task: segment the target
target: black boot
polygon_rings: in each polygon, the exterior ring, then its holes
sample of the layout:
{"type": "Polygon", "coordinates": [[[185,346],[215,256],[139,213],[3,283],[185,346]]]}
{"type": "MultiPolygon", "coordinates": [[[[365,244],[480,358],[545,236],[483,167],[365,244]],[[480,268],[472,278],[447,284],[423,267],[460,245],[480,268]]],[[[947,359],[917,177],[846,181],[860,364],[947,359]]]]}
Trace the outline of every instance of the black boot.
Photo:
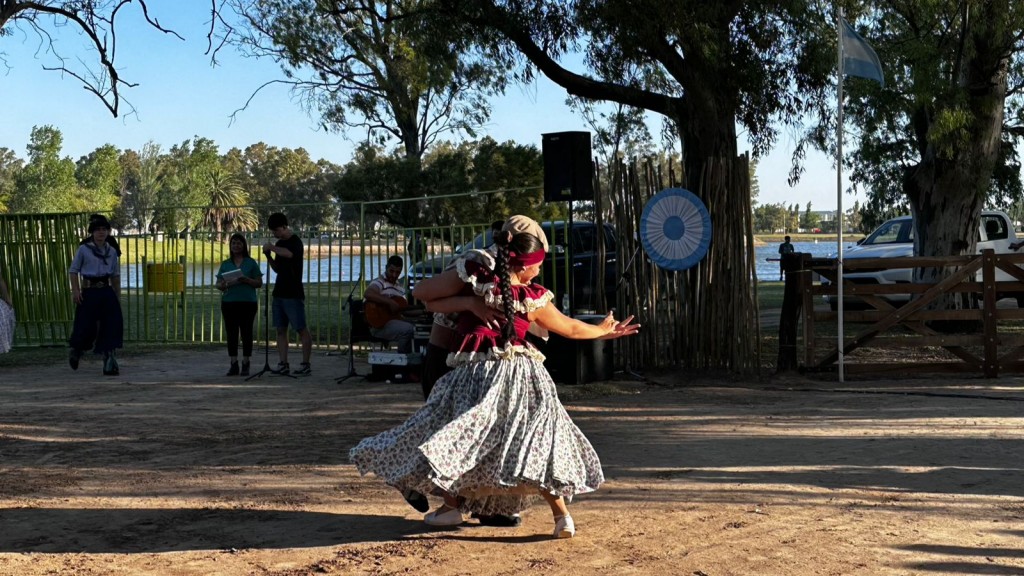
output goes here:
{"type": "Polygon", "coordinates": [[[103,375],[119,375],[119,366],[114,355],[113,350],[109,352],[104,353],[104,362],[103,375]]]}
{"type": "Polygon", "coordinates": [[[230,365],[229,371],[227,372],[226,376],[234,376],[239,375],[240,371],[239,367],[239,363],[236,361],[232,361],[230,365]]]}
{"type": "Polygon", "coordinates": [[[239,373],[242,376],[250,376],[250,362],[247,360],[243,360],[241,364],[241,369],[239,373]]]}

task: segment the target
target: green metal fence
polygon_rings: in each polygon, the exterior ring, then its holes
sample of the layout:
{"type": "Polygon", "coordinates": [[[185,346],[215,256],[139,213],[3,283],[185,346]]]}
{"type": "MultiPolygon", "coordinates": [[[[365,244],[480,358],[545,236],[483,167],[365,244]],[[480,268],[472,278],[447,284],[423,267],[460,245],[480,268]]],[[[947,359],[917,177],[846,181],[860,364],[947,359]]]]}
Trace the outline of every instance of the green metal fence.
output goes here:
{"type": "MultiPolygon", "coordinates": [[[[121,251],[121,303],[125,318],[125,342],[224,342],[224,331],[215,276],[221,262],[228,257],[227,234],[220,237],[207,231],[176,234],[125,234],[117,236],[121,251]]],[[[304,244],[305,255],[303,271],[309,327],[316,346],[335,348],[346,345],[350,321],[344,307],[347,297],[360,298],[367,283],[382,273],[388,256],[401,255],[411,265],[407,250],[414,231],[424,238],[425,251],[417,257],[450,259],[457,245],[468,242],[488,226],[483,224],[434,228],[407,229],[353,225],[309,234],[297,230],[304,244]]],[[[79,243],[87,234],[88,214],[0,215],[0,270],[10,287],[17,318],[15,346],[67,345],[74,313],[67,270],[79,243]]],[[[253,257],[258,261],[266,279],[266,262],[260,246],[275,239],[263,231],[245,233],[253,257]]],[[[261,291],[256,335],[262,340],[265,319],[263,308],[265,294],[261,291]]],[[[274,290],[272,273],[269,290],[274,290]]]]}
{"type": "Polygon", "coordinates": [[[32,215],[0,215],[0,272],[4,277],[11,294],[16,315],[15,345],[35,345],[65,342],[70,334],[74,311],[70,295],[68,269],[88,222],[86,214],[36,214],[32,215]]]}
{"type": "MultiPolygon", "coordinates": [[[[193,231],[180,233],[126,234],[116,235],[121,249],[121,303],[125,318],[125,342],[218,343],[225,340],[220,304],[221,293],[214,288],[220,263],[228,257],[227,234],[193,231]]],[[[456,251],[489,228],[489,223],[406,229],[368,223],[366,208],[372,202],[359,205],[360,220],[341,228],[312,232],[293,230],[304,241],[304,277],[307,319],[315,346],[335,349],[347,346],[350,321],[345,304],[348,297],[360,299],[367,283],[382,273],[389,255],[403,256],[407,273],[417,261],[431,261],[442,267],[456,255],[456,251]]],[[[70,334],[74,312],[67,272],[78,244],[87,234],[88,214],[0,215],[0,270],[10,287],[17,317],[15,346],[64,346],[70,334]]],[[[260,246],[274,240],[268,231],[245,232],[251,254],[259,263],[266,283],[266,262],[260,246]]],[[[264,311],[265,293],[261,290],[256,330],[257,340],[263,340],[266,318],[264,311]]],[[[564,285],[568,270],[559,270],[546,280],[554,289],[564,285]]],[[[268,290],[274,289],[272,275],[268,290]]]]}
{"type": "MultiPolygon", "coordinates": [[[[119,237],[123,251],[121,281],[126,341],[155,342],[223,342],[224,337],[220,303],[221,294],[215,287],[217,270],[227,255],[227,243],[206,233],[189,233],[178,236],[158,238],[151,235],[128,235],[119,237]]],[[[412,237],[412,229],[380,228],[368,233],[354,226],[346,229],[319,230],[316,234],[299,234],[304,244],[303,276],[307,319],[315,346],[335,348],[346,345],[350,321],[344,306],[348,296],[359,300],[367,283],[382,273],[389,255],[400,255],[407,261],[408,239],[412,237]]],[[[260,246],[275,239],[262,232],[245,233],[252,254],[264,272],[265,288],[272,292],[274,277],[266,285],[266,262],[260,246]]],[[[445,236],[454,239],[472,238],[484,225],[454,227],[445,236]]],[[[264,301],[267,295],[260,290],[261,311],[257,317],[256,333],[261,340],[265,329],[264,301]]],[[[429,254],[451,254],[452,248],[437,241],[427,242],[429,254]]]]}

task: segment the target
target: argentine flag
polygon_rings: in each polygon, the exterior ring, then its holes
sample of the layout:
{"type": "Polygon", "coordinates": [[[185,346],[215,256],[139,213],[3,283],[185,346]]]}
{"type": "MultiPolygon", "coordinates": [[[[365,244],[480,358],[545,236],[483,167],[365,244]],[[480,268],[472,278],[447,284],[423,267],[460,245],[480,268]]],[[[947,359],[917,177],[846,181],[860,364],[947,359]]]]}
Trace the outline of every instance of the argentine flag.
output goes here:
{"type": "Polygon", "coordinates": [[[841,37],[844,72],[849,75],[870,79],[878,82],[884,87],[884,78],[879,58],[873,49],[853,28],[846,20],[842,18],[841,37]]]}

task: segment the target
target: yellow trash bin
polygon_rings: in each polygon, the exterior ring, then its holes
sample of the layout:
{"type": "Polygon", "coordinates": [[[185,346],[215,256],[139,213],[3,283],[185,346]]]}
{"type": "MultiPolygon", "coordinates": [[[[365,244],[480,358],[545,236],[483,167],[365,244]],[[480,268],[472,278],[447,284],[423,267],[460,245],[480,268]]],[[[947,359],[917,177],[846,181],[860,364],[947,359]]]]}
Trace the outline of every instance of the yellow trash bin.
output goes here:
{"type": "Polygon", "coordinates": [[[179,293],[184,292],[185,286],[185,282],[184,265],[179,263],[166,263],[162,264],[147,264],[145,271],[146,293],[179,293]]]}

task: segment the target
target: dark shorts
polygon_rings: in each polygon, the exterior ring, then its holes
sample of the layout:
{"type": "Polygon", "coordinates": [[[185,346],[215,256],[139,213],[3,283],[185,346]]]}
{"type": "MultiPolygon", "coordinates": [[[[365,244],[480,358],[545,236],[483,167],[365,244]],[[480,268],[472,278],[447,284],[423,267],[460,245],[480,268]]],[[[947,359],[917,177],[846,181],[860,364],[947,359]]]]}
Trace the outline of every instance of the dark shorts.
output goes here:
{"type": "Polygon", "coordinates": [[[279,329],[286,329],[290,326],[297,332],[304,330],[307,326],[305,313],[304,300],[291,298],[281,298],[275,297],[272,304],[273,320],[274,326],[279,329]]]}

